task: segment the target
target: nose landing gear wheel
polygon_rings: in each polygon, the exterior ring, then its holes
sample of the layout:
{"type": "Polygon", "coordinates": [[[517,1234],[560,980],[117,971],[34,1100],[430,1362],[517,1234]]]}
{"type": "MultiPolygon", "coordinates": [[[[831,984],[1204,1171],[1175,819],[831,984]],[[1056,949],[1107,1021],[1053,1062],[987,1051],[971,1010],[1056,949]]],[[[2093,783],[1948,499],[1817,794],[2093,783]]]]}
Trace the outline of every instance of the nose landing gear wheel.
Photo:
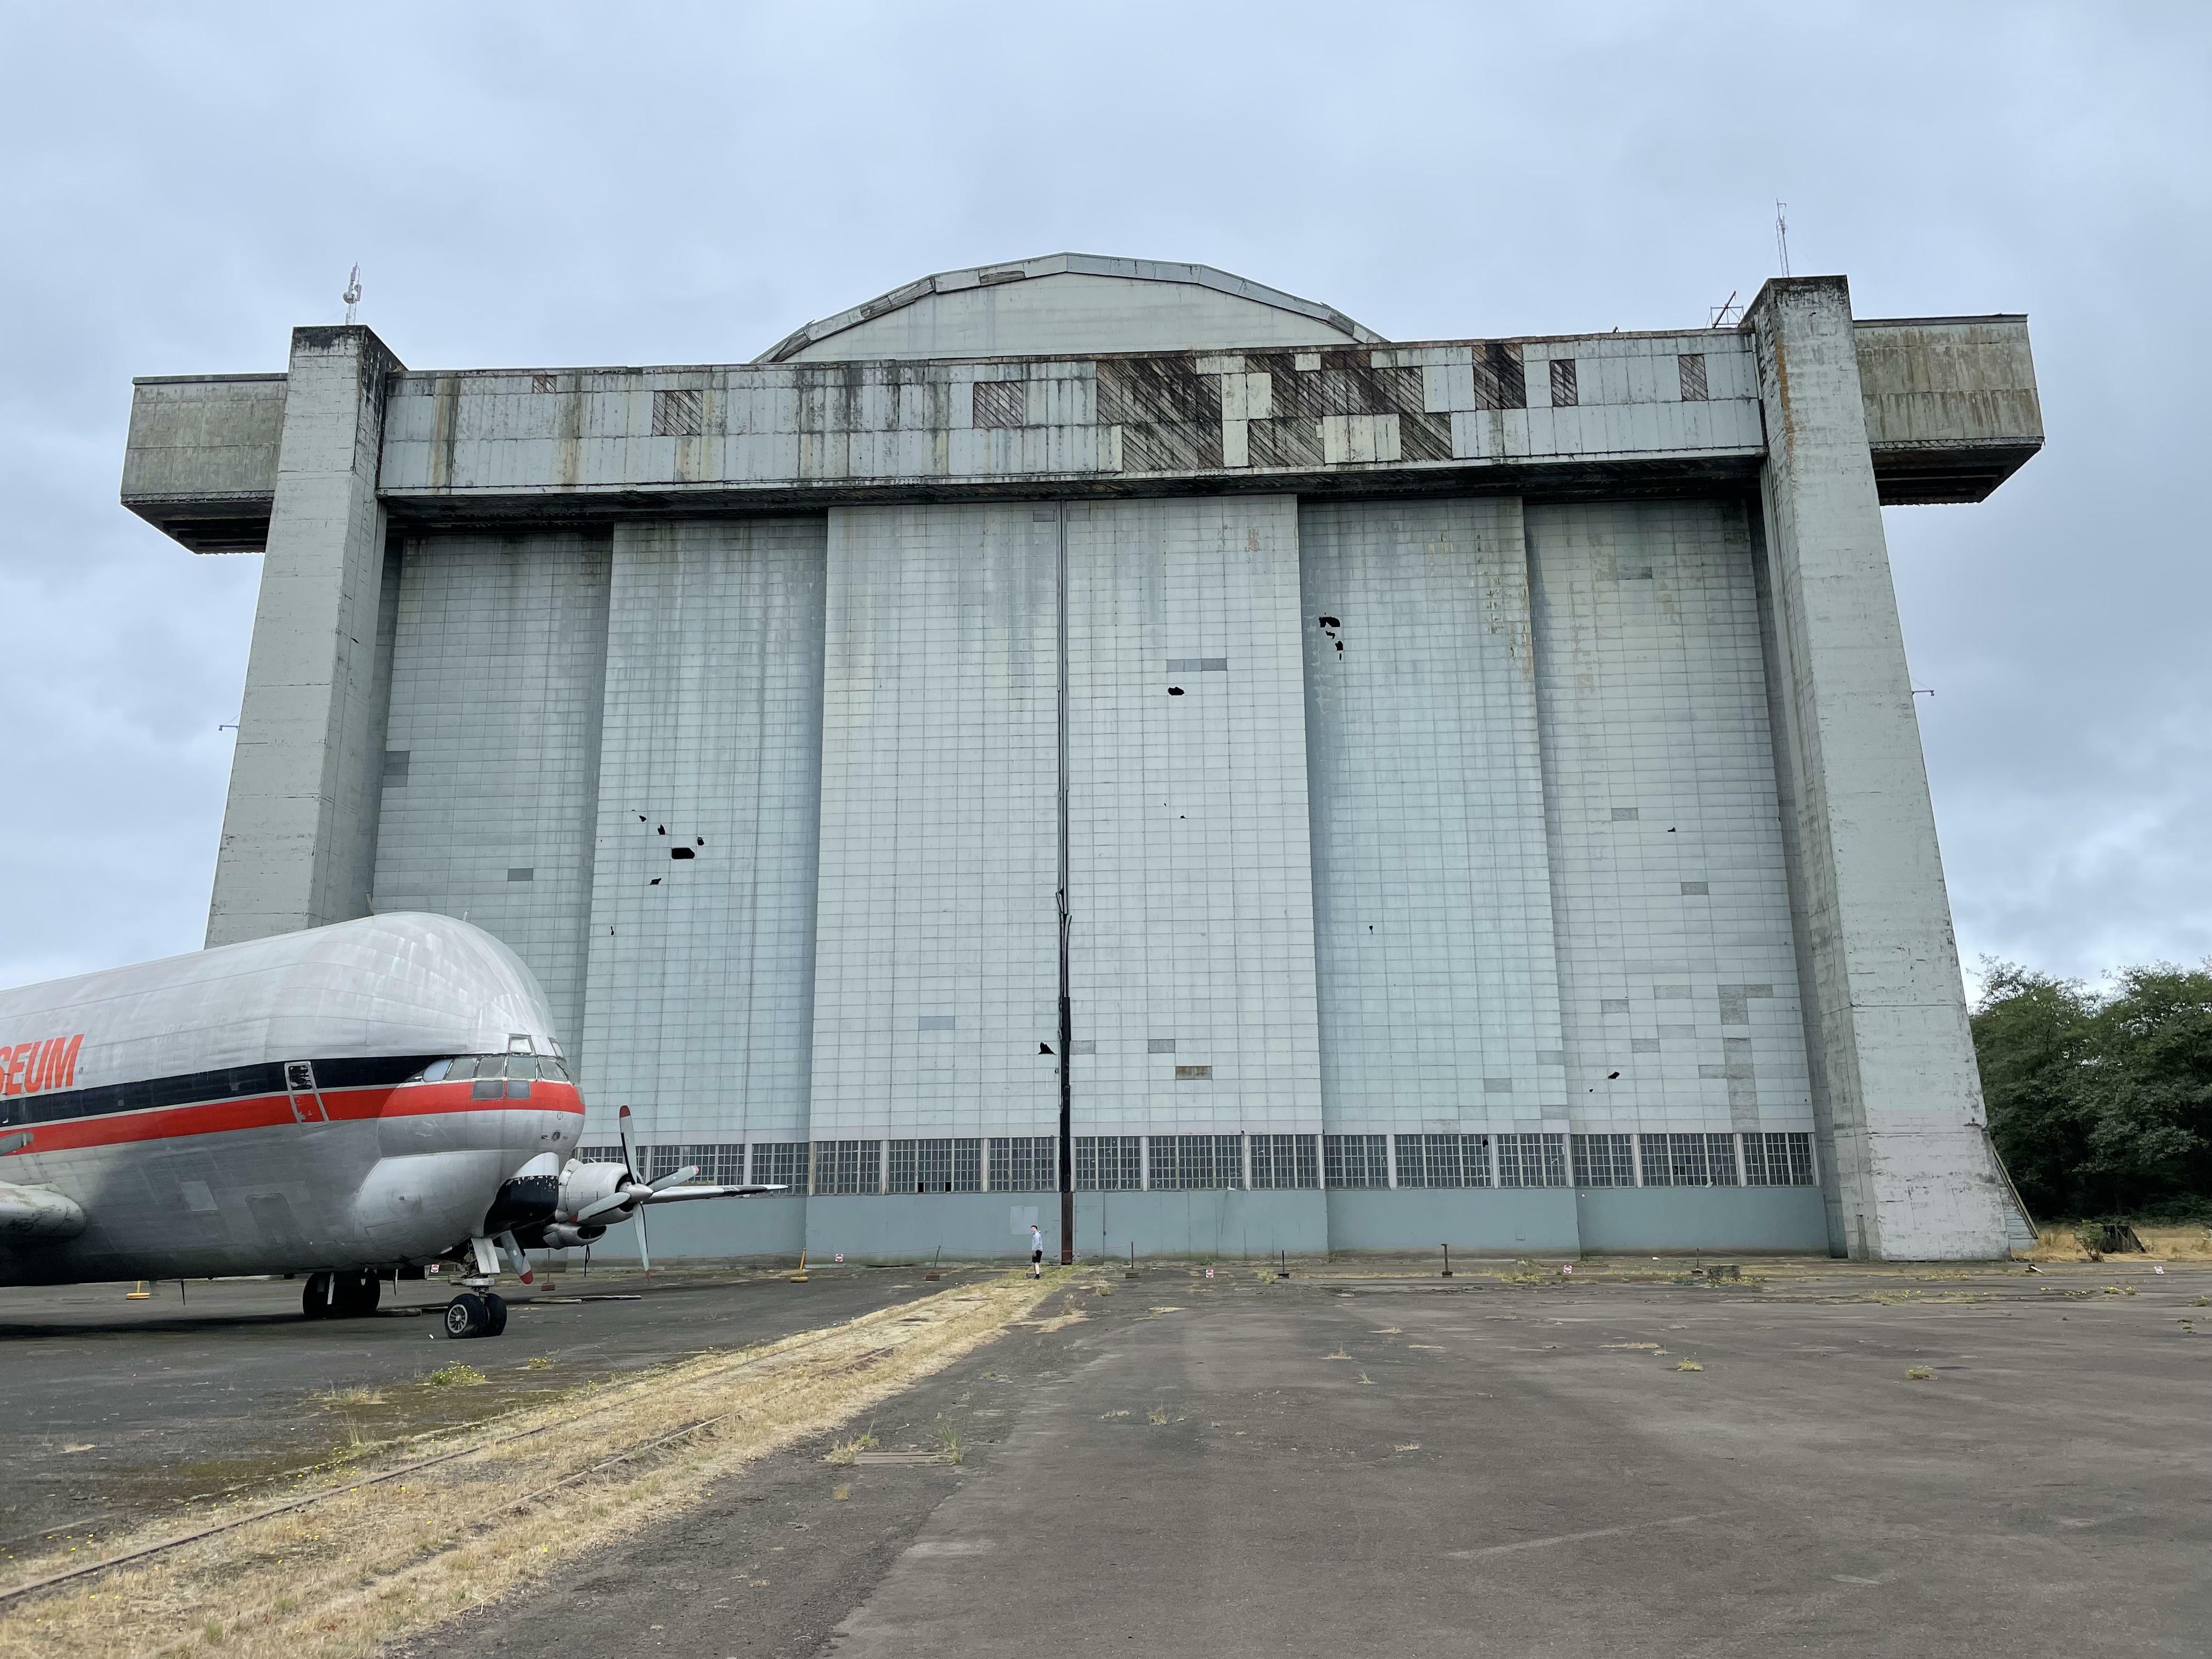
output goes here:
{"type": "Polygon", "coordinates": [[[443,1317],[445,1333],[451,1339],[473,1338],[488,1334],[491,1316],[488,1299],[473,1292],[463,1292],[452,1299],[446,1308],[443,1317]]]}

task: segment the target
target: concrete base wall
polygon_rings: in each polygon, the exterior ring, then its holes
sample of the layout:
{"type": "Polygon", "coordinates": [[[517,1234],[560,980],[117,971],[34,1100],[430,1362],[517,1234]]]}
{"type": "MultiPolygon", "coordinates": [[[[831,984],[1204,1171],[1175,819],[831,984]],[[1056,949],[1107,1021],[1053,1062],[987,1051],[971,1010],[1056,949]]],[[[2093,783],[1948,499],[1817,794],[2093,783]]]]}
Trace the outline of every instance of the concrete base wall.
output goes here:
{"type": "Polygon", "coordinates": [[[1030,1211],[1042,1231],[1048,1260],[1058,1260],[1060,1194],[1003,1192],[812,1198],[806,1218],[806,1246],[811,1259],[830,1261],[841,1253],[848,1262],[928,1261],[939,1248],[949,1260],[1028,1259],[1030,1211]]]}
{"type": "Polygon", "coordinates": [[[1330,1245],[1334,1250],[1358,1252],[1435,1249],[1444,1244],[1474,1252],[1516,1255],[1529,1251],[1575,1253],[1577,1248],[1574,1195],[1569,1189],[1525,1190],[1335,1190],[1327,1194],[1330,1245]]]}
{"type": "MultiPolygon", "coordinates": [[[[1280,1250],[1294,1256],[1452,1249],[1482,1255],[1671,1254],[1694,1250],[1826,1255],[1828,1245],[1822,1196],[1818,1188],[1551,1190],[1085,1192],[1077,1194],[1077,1259],[1126,1258],[1133,1242],[1139,1260],[1161,1255],[1263,1260],[1280,1250]]],[[[988,1193],[848,1197],[774,1197],[656,1207],[650,1219],[654,1260],[796,1260],[803,1243],[811,1260],[872,1263],[925,1261],[941,1246],[946,1261],[1024,1261],[1028,1254],[1027,1213],[1033,1207],[1051,1261],[1060,1255],[1058,1194],[988,1193]]],[[[635,1260],[635,1228],[614,1228],[593,1247],[596,1260],[635,1260]]]]}
{"type": "MultiPolygon", "coordinates": [[[[656,1262],[690,1259],[738,1260],[757,1259],[796,1260],[805,1240],[809,1200],[803,1196],[770,1196],[726,1201],[707,1200],[682,1205],[653,1206],[648,1223],[653,1255],[656,1262]]],[[[592,1247],[594,1260],[637,1260],[637,1229],[632,1222],[611,1229],[592,1247]]]]}
{"type": "Polygon", "coordinates": [[[1133,1241],[1139,1258],[1163,1255],[1262,1259],[1281,1250],[1292,1255],[1324,1253],[1328,1248],[1328,1213],[1321,1191],[1085,1192],[1077,1195],[1077,1258],[1127,1257],[1133,1241]]]}
{"type": "Polygon", "coordinates": [[[1585,1191],[1576,1195],[1582,1249],[1595,1254],[1698,1250],[1826,1255],[1830,1249],[1823,1194],[1818,1188],[1672,1190],[1650,1188],[1585,1191]]]}

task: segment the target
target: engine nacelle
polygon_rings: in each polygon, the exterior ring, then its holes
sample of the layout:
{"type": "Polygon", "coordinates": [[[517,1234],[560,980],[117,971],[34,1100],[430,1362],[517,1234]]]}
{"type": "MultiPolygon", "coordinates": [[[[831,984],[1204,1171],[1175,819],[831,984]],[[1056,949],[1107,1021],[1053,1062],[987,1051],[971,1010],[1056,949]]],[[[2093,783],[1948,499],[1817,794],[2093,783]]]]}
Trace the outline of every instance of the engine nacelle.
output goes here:
{"type": "MultiPolygon", "coordinates": [[[[623,1164],[602,1161],[589,1162],[572,1161],[560,1172],[556,1217],[563,1221],[573,1220],[583,1209],[618,1192],[629,1174],[623,1164]]],[[[617,1221],[627,1218],[622,1214],[613,1214],[611,1219],[617,1221]]]]}
{"type": "Polygon", "coordinates": [[[66,1195],[52,1188],[0,1182],[0,1238],[36,1240],[63,1240],[75,1237],[84,1231],[88,1221],[83,1209],[66,1195]]]}
{"type": "Polygon", "coordinates": [[[544,1227],[540,1235],[543,1248],[562,1249],[588,1246],[605,1234],[605,1228],[596,1224],[579,1226],[570,1224],[557,1223],[544,1227]]]}

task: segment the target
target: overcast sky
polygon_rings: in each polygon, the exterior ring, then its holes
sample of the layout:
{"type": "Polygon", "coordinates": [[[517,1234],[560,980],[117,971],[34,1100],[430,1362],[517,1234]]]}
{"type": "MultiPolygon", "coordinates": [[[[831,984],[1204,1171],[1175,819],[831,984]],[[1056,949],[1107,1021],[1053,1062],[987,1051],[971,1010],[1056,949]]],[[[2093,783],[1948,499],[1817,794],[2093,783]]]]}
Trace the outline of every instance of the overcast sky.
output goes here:
{"type": "Polygon", "coordinates": [[[1887,525],[1920,713],[1961,947],[2088,977],[2119,963],[2212,955],[2212,651],[2207,651],[2208,257],[2212,246],[2212,9],[2203,5],[1588,6],[826,4],[0,7],[0,985],[197,948],[205,918],[260,560],[189,556],[116,504],[132,374],[282,370],[292,325],[337,320],[348,266],[362,266],[362,318],[416,368],[745,360],[795,326],[934,270],[1064,249],[1206,262],[1330,304],[1397,339],[1684,326],[1775,271],[1774,201],[1787,199],[1792,269],[1848,274],[1860,316],[2027,312],[2048,428],[2047,450],[1983,506],[1888,509],[1887,525]]]}

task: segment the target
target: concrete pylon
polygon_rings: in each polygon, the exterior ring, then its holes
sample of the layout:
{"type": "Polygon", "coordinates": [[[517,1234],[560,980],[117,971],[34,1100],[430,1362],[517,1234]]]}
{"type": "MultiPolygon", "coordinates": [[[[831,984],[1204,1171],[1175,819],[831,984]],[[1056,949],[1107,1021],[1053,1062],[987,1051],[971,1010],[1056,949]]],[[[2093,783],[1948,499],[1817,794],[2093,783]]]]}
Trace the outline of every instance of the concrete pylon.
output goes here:
{"type": "Polygon", "coordinates": [[[368,328],[351,325],[296,328],[292,338],[277,476],[207,936],[210,947],[333,922],[368,913],[384,714],[376,684],[380,606],[386,562],[386,516],[376,491],[388,380],[403,366],[368,328]]]}
{"type": "Polygon", "coordinates": [[[1761,482],[1775,738],[1816,1117],[1822,1128],[1832,1244],[1856,1259],[1975,1259],[2006,1254],[2002,1184],[1983,1130],[1984,1114],[1869,445],[1848,286],[1840,276],[1770,280],[1751,307],[1768,447],[1761,482]]]}

